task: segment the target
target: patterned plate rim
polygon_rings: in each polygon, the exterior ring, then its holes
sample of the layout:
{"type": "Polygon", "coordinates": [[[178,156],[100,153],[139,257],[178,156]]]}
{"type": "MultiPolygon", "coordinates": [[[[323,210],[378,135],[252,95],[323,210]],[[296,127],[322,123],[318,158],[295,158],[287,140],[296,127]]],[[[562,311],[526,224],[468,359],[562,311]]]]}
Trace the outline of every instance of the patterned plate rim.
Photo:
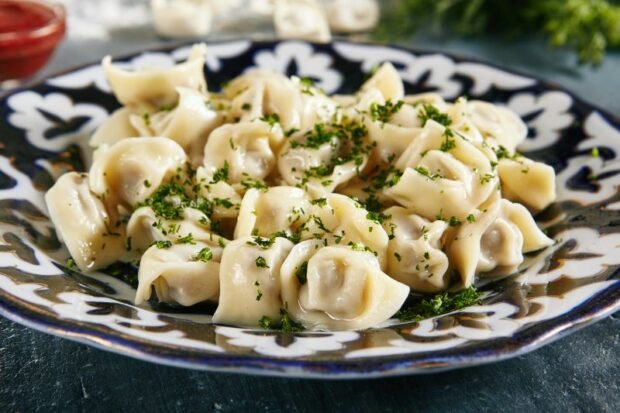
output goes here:
{"type": "MultiPolygon", "coordinates": [[[[330,379],[371,378],[413,374],[424,374],[490,363],[524,355],[608,316],[620,309],[620,283],[614,283],[562,315],[527,327],[508,337],[483,340],[467,347],[414,354],[377,356],[358,360],[329,358],[321,360],[289,359],[266,356],[213,353],[208,355],[200,351],[183,350],[184,355],[174,349],[156,348],[147,343],[140,343],[119,333],[112,334],[100,332],[94,325],[48,316],[36,308],[0,292],[0,315],[15,322],[42,332],[141,360],[167,365],[201,370],[275,376],[330,379]]],[[[526,73],[483,60],[458,54],[386,43],[368,42],[353,42],[336,38],[331,44],[337,43],[385,47],[417,55],[434,54],[442,55],[459,62],[477,63],[531,79],[543,89],[561,91],[571,97],[574,102],[597,112],[615,128],[620,130],[620,118],[606,110],[581,98],[562,86],[526,73]]],[[[50,78],[71,73],[98,63],[90,62],[59,71],[0,95],[0,100],[4,101],[13,95],[42,85],[50,78]]],[[[146,52],[166,52],[189,45],[195,42],[179,42],[123,54],[114,58],[124,60],[146,52]]],[[[277,40],[250,40],[251,48],[262,47],[273,47],[282,42],[277,40]]],[[[225,44],[248,39],[230,39],[223,41],[214,41],[209,44],[225,44]]],[[[303,42],[315,46],[322,45],[310,42],[303,42]]]]}

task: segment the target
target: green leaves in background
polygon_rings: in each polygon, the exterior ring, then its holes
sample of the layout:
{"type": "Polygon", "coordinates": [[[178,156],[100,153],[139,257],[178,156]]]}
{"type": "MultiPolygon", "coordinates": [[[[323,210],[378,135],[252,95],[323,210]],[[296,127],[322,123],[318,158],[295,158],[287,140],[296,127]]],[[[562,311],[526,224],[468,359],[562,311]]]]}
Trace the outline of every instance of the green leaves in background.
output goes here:
{"type": "Polygon", "coordinates": [[[541,34],[549,39],[549,43],[553,46],[575,48],[581,63],[601,64],[607,48],[620,46],[620,0],[524,0],[517,2],[502,0],[401,0],[390,2],[384,9],[384,15],[376,36],[384,40],[392,40],[412,34],[430,22],[436,30],[448,29],[462,35],[499,34],[509,37],[522,35],[541,34]]]}

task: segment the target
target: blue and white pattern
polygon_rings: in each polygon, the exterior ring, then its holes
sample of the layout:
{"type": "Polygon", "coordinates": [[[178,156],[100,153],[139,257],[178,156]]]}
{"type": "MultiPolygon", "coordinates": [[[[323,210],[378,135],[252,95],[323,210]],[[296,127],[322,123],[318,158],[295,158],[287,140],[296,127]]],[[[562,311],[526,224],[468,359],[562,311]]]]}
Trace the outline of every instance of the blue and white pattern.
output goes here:
{"type": "MultiPolygon", "coordinates": [[[[434,53],[421,53],[393,47],[343,42],[317,45],[304,42],[262,42],[238,41],[210,45],[205,70],[212,90],[251,67],[271,68],[290,75],[309,77],[330,94],[355,91],[374,67],[385,60],[393,63],[404,80],[408,92],[436,91],[449,100],[462,94],[508,106],[525,119],[530,131],[527,142],[520,148],[531,157],[549,163],[557,170],[559,201],[536,217],[557,244],[529,257],[516,275],[480,286],[485,293],[482,304],[420,322],[400,323],[395,319],[369,331],[280,333],[212,324],[209,314],[166,308],[137,307],[132,304],[133,289],[122,280],[109,274],[84,275],[64,267],[67,254],[48,220],[42,196],[60,174],[69,170],[84,170],[89,161],[86,142],[92,131],[118,106],[99,66],[94,64],[50,79],[28,90],[20,90],[0,100],[0,314],[30,326],[125,354],[158,362],[195,368],[296,376],[339,377],[379,376],[433,371],[496,360],[520,354],[620,308],[620,194],[620,123],[610,115],[542,82],[488,65],[434,53]]],[[[118,60],[125,67],[169,66],[188,57],[189,45],[175,49],[150,51],[118,60]]]]}

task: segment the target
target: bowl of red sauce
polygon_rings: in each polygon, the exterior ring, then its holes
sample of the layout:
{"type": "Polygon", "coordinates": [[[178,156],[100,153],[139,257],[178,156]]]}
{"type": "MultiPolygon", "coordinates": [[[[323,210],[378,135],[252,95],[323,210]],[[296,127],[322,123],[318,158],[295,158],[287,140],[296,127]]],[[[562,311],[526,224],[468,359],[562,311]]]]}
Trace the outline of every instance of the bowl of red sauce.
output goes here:
{"type": "Polygon", "coordinates": [[[60,5],[38,0],[0,0],[0,81],[24,79],[30,77],[45,65],[64,36],[66,27],[66,17],[64,8],[60,5]]]}

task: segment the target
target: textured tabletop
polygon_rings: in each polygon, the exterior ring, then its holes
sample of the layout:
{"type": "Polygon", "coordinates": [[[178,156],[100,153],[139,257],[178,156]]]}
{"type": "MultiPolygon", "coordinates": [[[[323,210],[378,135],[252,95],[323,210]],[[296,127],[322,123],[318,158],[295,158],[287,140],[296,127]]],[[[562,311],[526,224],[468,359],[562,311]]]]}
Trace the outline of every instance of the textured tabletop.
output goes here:
{"type": "MultiPolygon", "coordinates": [[[[391,411],[530,412],[620,411],[620,358],[617,351],[620,345],[620,319],[618,314],[527,355],[503,362],[438,374],[387,379],[350,381],[325,381],[271,378],[200,372],[155,365],[106,352],[34,331],[0,318],[0,412],[59,411],[141,411],[145,412],[228,411],[391,411]]],[[[604,108],[616,116],[620,116],[620,52],[610,53],[602,66],[596,69],[576,66],[571,53],[548,49],[542,42],[531,40],[510,44],[490,39],[462,40],[424,36],[405,43],[410,46],[450,52],[481,59],[558,83],[588,101],[604,108]]],[[[158,45],[158,41],[151,30],[142,28],[114,34],[110,41],[70,40],[64,43],[42,75],[99,59],[105,54],[122,54],[158,45]]]]}

